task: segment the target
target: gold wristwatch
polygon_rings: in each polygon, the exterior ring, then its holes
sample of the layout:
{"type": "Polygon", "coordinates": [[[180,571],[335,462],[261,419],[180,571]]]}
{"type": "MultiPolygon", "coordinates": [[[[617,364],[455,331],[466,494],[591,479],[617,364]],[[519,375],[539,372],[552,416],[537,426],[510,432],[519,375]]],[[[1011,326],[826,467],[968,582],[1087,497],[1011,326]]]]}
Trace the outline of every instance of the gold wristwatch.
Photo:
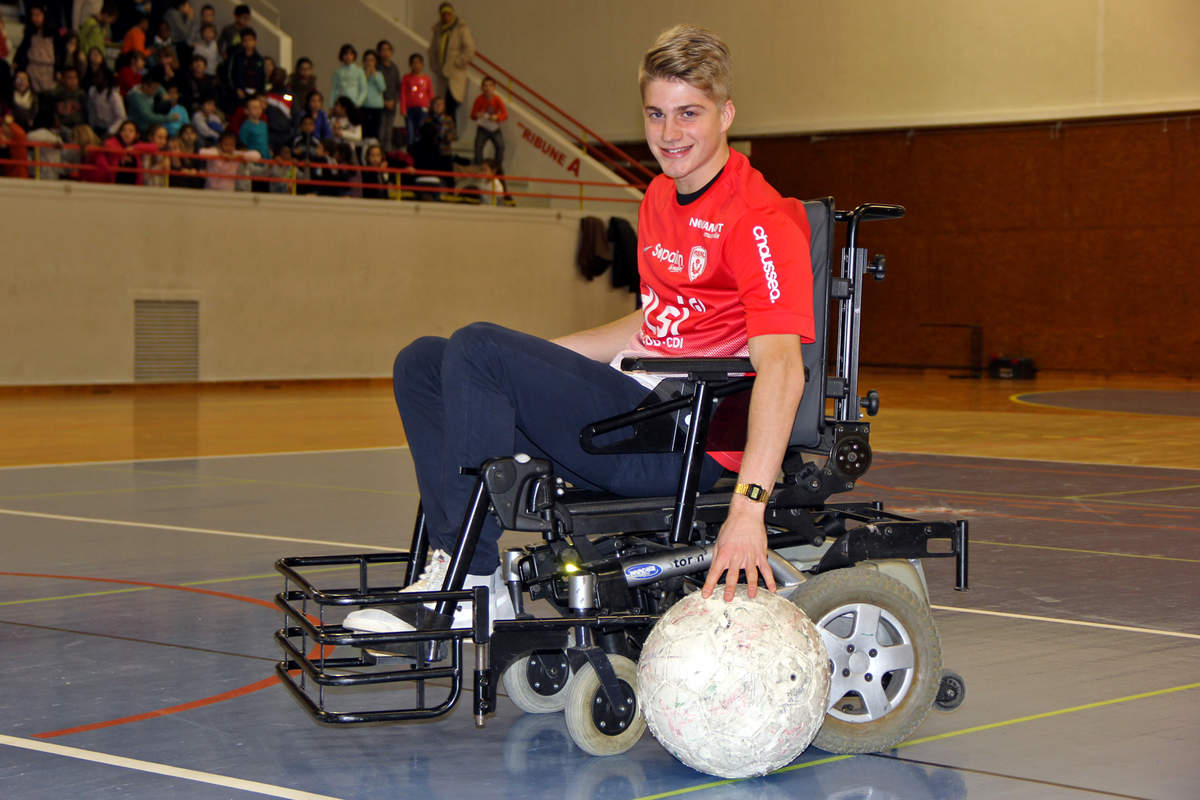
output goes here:
{"type": "Polygon", "coordinates": [[[770,493],[759,484],[749,483],[738,483],[734,488],[734,493],[742,495],[752,501],[762,503],[767,503],[770,493]]]}

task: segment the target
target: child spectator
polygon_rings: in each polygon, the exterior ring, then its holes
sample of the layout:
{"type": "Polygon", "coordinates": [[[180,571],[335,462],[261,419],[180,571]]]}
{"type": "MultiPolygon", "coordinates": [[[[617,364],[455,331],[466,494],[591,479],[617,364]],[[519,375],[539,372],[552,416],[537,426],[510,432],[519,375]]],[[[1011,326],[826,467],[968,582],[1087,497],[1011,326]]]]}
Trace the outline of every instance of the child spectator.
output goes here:
{"type": "Polygon", "coordinates": [[[281,144],[290,144],[292,133],[293,97],[286,89],[287,72],[281,68],[276,68],[270,77],[269,85],[265,97],[265,118],[268,124],[272,152],[281,144]]]}
{"type": "Polygon", "coordinates": [[[190,123],[190,116],[188,110],[180,101],[180,91],[177,84],[171,84],[166,88],[165,97],[170,106],[167,113],[168,121],[164,124],[170,137],[176,137],[183,125],[190,123]]]}
{"type": "Polygon", "coordinates": [[[491,141],[494,149],[494,159],[497,165],[502,168],[505,148],[501,125],[508,117],[506,106],[503,101],[495,92],[495,80],[486,76],[481,83],[482,93],[474,102],[470,116],[477,124],[474,152],[474,164],[482,164],[486,142],[491,141]]]}
{"type": "Polygon", "coordinates": [[[262,94],[266,87],[266,79],[264,59],[256,49],[257,38],[254,29],[246,28],[240,32],[240,47],[230,52],[227,63],[226,83],[233,91],[239,104],[248,98],[262,94]]]}
{"type": "Polygon", "coordinates": [[[116,134],[118,126],[127,116],[125,106],[119,90],[112,82],[112,75],[106,72],[100,72],[88,90],[87,98],[88,120],[99,136],[105,138],[116,134]]]}
{"type": "Polygon", "coordinates": [[[88,120],[87,111],[87,96],[80,87],[79,75],[75,66],[66,66],[60,74],[60,80],[52,95],[58,127],[72,129],[78,125],[87,124],[88,120]]]}
{"type": "Polygon", "coordinates": [[[77,152],[79,160],[80,168],[77,173],[78,180],[85,182],[105,182],[105,175],[98,165],[98,160],[103,157],[100,138],[92,127],[81,124],[73,132],[73,143],[79,148],[77,152]]]}
{"type": "Polygon", "coordinates": [[[164,22],[168,27],[170,40],[182,60],[189,63],[192,52],[192,41],[198,37],[200,21],[189,0],[171,0],[171,7],[165,13],[163,18],[164,22]]]}
{"type": "Polygon", "coordinates": [[[13,77],[12,101],[9,110],[14,120],[14,124],[22,130],[22,141],[24,138],[24,132],[35,127],[40,110],[37,94],[33,91],[29,74],[23,70],[18,70],[13,77]]]}
{"type": "Polygon", "coordinates": [[[118,14],[116,0],[105,0],[99,12],[88,17],[79,27],[80,50],[88,56],[90,64],[92,49],[99,50],[103,61],[106,46],[112,38],[111,26],[116,21],[118,14]]]}
{"type": "Polygon", "coordinates": [[[168,155],[168,151],[170,138],[167,129],[164,125],[159,124],[152,127],[146,137],[147,148],[143,158],[143,166],[145,170],[142,181],[143,185],[159,187],[167,186],[169,182],[170,159],[168,155]]]}
{"type": "Polygon", "coordinates": [[[378,70],[378,57],[375,51],[369,50],[363,54],[363,69],[367,87],[366,99],[360,111],[362,120],[364,138],[369,139],[379,140],[384,110],[384,93],[386,89],[386,81],[384,77],[378,70]]]}
{"type": "Polygon", "coordinates": [[[142,77],[146,71],[146,59],[140,52],[130,51],[118,59],[117,76],[117,85],[124,98],[139,85],[142,77]]]}
{"type": "MultiPolygon", "coordinates": [[[[431,110],[422,127],[417,142],[413,145],[412,152],[415,168],[421,171],[451,172],[453,168],[453,143],[456,138],[454,120],[445,110],[445,98],[435,97],[431,104],[431,110]]],[[[449,187],[453,187],[453,178],[447,175],[440,175],[436,179],[439,184],[449,187]]],[[[417,183],[423,182],[418,176],[417,183]]]]}
{"type": "Polygon", "coordinates": [[[181,100],[186,107],[191,110],[196,108],[204,97],[211,95],[215,96],[216,86],[215,78],[208,72],[206,56],[196,52],[192,57],[190,72],[180,82],[181,100]]]}
{"type": "Polygon", "coordinates": [[[216,77],[220,54],[216,40],[217,32],[215,26],[209,22],[201,26],[199,40],[192,45],[193,58],[198,55],[204,57],[206,74],[216,77]]]}
{"type": "Polygon", "coordinates": [[[0,120],[0,161],[18,163],[0,163],[0,175],[11,178],[29,178],[28,168],[24,163],[28,158],[25,131],[15,120],[13,114],[7,112],[0,120]]]}
{"type": "Polygon", "coordinates": [[[171,185],[180,188],[201,189],[205,187],[206,179],[198,173],[205,172],[203,161],[194,157],[197,151],[198,141],[198,134],[193,125],[187,124],[180,128],[179,135],[171,147],[178,153],[172,158],[172,171],[179,174],[172,174],[171,185]]]}
{"type": "Polygon", "coordinates": [[[356,63],[357,52],[351,44],[345,44],[340,48],[339,55],[340,65],[334,70],[332,81],[331,98],[347,97],[351,100],[356,108],[362,105],[366,98],[366,79],[362,68],[356,63]]]}
{"type": "Polygon", "coordinates": [[[162,69],[164,83],[169,82],[173,82],[180,71],[180,66],[176,52],[172,46],[168,45],[156,50],[154,59],[156,64],[162,69]]]}
{"type": "Polygon", "coordinates": [[[62,45],[55,30],[48,20],[44,8],[39,5],[31,5],[27,11],[23,38],[15,53],[13,64],[16,70],[26,72],[33,91],[37,93],[47,93],[53,90],[55,83],[55,67],[59,60],[62,45]]]}
{"type": "Polygon", "coordinates": [[[85,70],[81,75],[81,86],[86,90],[91,88],[103,74],[106,79],[106,85],[115,87],[115,76],[106,64],[103,52],[97,48],[93,47],[88,51],[85,70]]]}
{"type": "Polygon", "coordinates": [[[354,192],[353,184],[358,182],[356,176],[354,153],[352,147],[344,142],[335,142],[332,148],[332,154],[333,167],[327,170],[327,179],[335,184],[322,187],[319,193],[327,196],[348,197],[354,192]]]}
{"type": "Polygon", "coordinates": [[[385,81],[383,118],[380,126],[379,137],[385,151],[393,147],[393,134],[395,119],[399,105],[401,75],[398,67],[393,60],[394,49],[388,40],[381,40],[377,45],[376,49],[378,56],[378,70],[383,76],[385,81]]]}
{"type": "Polygon", "coordinates": [[[304,182],[314,178],[314,169],[319,180],[323,174],[321,170],[326,161],[322,140],[315,135],[315,118],[307,114],[300,120],[299,131],[291,146],[291,151],[297,165],[297,194],[309,194],[314,192],[317,188],[304,182]]]}
{"type": "Polygon", "coordinates": [[[313,117],[314,123],[314,134],[322,141],[332,138],[333,132],[327,115],[323,108],[323,96],[319,91],[313,90],[305,98],[305,110],[306,114],[313,117]]]}
{"type": "Polygon", "coordinates": [[[369,168],[361,171],[361,183],[370,185],[362,187],[362,196],[366,199],[390,199],[390,191],[395,185],[395,174],[382,170],[388,166],[385,162],[383,150],[380,145],[369,145],[366,150],[365,159],[365,166],[369,168]]]}
{"type": "Polygon", "coordinates": [[[77,33],[72,33],[64,40],[59,60],[55,69],[60,73],[69,67],[74,68],[80,78],[86,72],[87,64],[84,52],[80,50],[80,39],[77,33]]]}
{"type": "Polygon", "coordinates": [[[209,173],[206,184],[208,189],[222,191],[235,191],[238,187],[237,176],[247,162],[257,160],[260,155],[254,150],[239,152],[236,147],[237,142],[236,135],[231,131],[226,131],[221,134],[217,147],[208,147],[200,150],[200,155],[211,157],[206,160],[205,171],[209,173]]]}
{"type": "Polygon", "coordinates": [[[500,205],[506,194],[506,189],[499,175],[499,166],[497,162],[491,159],[485,159],[481,165],[485,177],[483,185],[482,203],[490,205],[500,205]]]}
{"type": "Polygon", "coordinates": [[[149,17],[142,13],[138,13],[133,24],[126,33],[122,41],[121,53],[136,52],[149,59],[151,52],[147,46],[146,37],[149,27],[149,17]]]}
{"type": "Polygon", "coordinates": [[[335,102],[329,119],[333,132],[333,139],[355,146],[362,143],[363,134],[360,114],[353,101],[342,95],[335,102]]]}
{"type": "Polygon", "coordinates": [[[159,21],[155,34],[148,46],[152,53],[156,53],[173,46],[170,28],[166,21],[159,21]]]}
{"type": "Polygon", "coordinates": [[[259,98],[251,98],[246,105],[247,117],[242,123],[238,132],[238,142],[244,147],[255,151],[264,159],[270,159],[269,133],[268,126],[263,116],[263,101],[259,98]]]}
{"type": "Polygon", "coordinates": [[[240,4],[234,8],[234,22],[222,29],[218,41],[219,55],[224,58],[240,45],[243,31],[250,28],[251,20],[251,8],[245,4],[240,4]]]}
{"type": "Polygon", "coordinates": [[[216,145],[225,127],[225,123],[216,103],[215,96],[210,94],[202,98],[200,107],[193,115],[191,121],[200,139],[202,147],[211,147],[216,145]]]}
{"type": "MultiPolygon", "coordinates": [[[[213,27],[214,31],[213,40],[216,41],[216,19],[215,8],[210,4],[206,4],[201,7],[195,34],[190,43],[194,48],[203,38],[203,27],[207,25],[213,27]]],[[[216,57],[209,61],[215,63],[216,57]]],[[[216,55],[219,57],[219,50],[216,55]]]]}
{"type": "Polygon", "coordinates": [[[316,90],[316,79],[314,75],[312,61],[305,56],[297,60],[293,73],[286,82],[286,93],[290,95],[293,111],[293,130],[297,130],[300,119],[307,111],[305,105],[309,92],[316,90]]]}
{"type": "Polygon", "coordinates": [[[105,143],[101,158],[97,160],[96,164],[105,182],[129,185],[142,185],[141,157],[150,148],[144,143],[140,142],[137,127],[131,120],[125,120],[118,128],[116,135],[108,139],[105,143]]]}
{"type": "Polygon", "coordinates": [[[424,59],[420,53],[413,53],[409,58],[409,72],[404,75],[401,81],[401,110],[405,117],[407,142],[410,150],[418,138],[423,124],[428,114],[433,95],[433,87],[431,77],[424,73],[424,59]]]}
{"type": "Polygon", "coordinates": [[[276,163],[269,167],[268,174],[273,179],[270,183],[270,193],[279,194],[290,194],[294,191],[292,181],[295,172],[291,148],[286,142],[278,146],[275,150],[273,159],[276,163]]]}

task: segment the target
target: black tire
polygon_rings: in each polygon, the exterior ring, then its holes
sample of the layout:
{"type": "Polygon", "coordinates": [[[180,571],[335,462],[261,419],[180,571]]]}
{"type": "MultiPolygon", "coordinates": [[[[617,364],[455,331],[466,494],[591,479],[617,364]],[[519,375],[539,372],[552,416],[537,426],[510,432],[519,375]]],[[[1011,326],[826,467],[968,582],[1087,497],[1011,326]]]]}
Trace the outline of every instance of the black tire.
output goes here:
{"type": "Polygon", "coordinates": [[[942,673],[940,641],[929,607],[902,583],[873,569],[857,567],[822,573],[805,582],[791,598],[815,623],[828,649],[832,666],[830,703],[824,723],[813,743],[825,751],[842,754],[878,752],[890,749],[908,737],[923,723],[938,693],[942,673]]]}
{"type": "Polygon", "coordinates": [[[612,708],[601,688],[599,677],[591,663],[587,663],[573,675],[568,685],[564,714],[568,731],[576,745],[589,754],[597,756],[617,755],[626,752],[640,740],[646,725],[636,700],[637,664],[624,656],[610,654],[608,657],[627,700],[632,706],[624,710],[612,708]]]}
{"type": "Polygon", "coordinates": [[[503,672],[502,683],[509,697],[519,709],[527,713],[538,714],[553,713],[563,710],[567,699],[567,688],[571,674],[565,654],[561,651],[538,651],[513,661],[503,672]]]}

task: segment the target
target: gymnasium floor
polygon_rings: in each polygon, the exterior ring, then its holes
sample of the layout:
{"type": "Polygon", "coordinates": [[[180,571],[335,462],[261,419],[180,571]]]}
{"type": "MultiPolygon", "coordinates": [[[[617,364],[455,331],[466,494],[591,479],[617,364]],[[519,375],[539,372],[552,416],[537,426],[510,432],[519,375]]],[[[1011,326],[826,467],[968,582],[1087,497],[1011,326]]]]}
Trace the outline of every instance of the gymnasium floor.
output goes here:
{"type": "Polygon", "coordinates": [[[649,735],[625,756],[596,760],[573,748],[559,715],[522,716],[507,700],[478,732],[464,703],[447,718],[424,723],[353,729],[320,728],[273,682],[271,633],[281,620],[269,601],[281,584],[270,568],[277,556],[403,548],[416,501],[410,464],[385,382],[269,386],[0,391],[0,669],[0,797],[193,798],[251,797],[776,798],[1196,798],[1200,790],[1200,624],[1194,611],[1200,587],[1200,389],[1186,381],[1058,376],[1020,382],[950,380],[943,374],[875,372],[862,385],[880,389],[885,407],[874,423],[875,464],[855,496],[927,518],[969,518],[973,537],[971,592],[955,593],[949,561],[928,562],[928,575],[947,665],[966,676],[968,699],[956,713],[933,712],[914,738],[888,754],[841,758],[811,749],[785,771],[749,782],[719,782],[678,765],[649,735]]]}

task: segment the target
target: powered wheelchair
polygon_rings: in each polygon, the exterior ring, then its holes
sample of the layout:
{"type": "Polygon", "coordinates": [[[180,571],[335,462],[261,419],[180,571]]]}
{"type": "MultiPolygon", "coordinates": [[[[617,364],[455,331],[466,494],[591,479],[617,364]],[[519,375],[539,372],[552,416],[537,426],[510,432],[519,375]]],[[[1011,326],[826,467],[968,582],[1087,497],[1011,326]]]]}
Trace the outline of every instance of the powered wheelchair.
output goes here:
{"type": "MultiPolygon", "coordinates": [[[[703,452],[730,448],[718,446],[713,413],[732,410],[754,382],[748,359],[627,359],[622,368],[677,376],[673,395],[660,392],[629,413],[593,423],[580,432],[582,446],[593,453],[681,451],[679,486],[674,497],[618,497],[577,490],[555,475],[552,463],[520,454],[494,458],[472,470],[477,479],[442,591],[400,593],[424,568],[429,542],[420,510],[408,552],[282,558],[275,566],[286,580],[276,602],[286,618],[274,637],[284,653],[275,670],[291,694],[319,722],[350,724],[426,719],[448,713],[460,699],[466,675],[464,641],[473,641],[474,714],[478,727],[496,710],[499,684],[524,713],[564,712],[570,737],[586,752],[605,756],[629,750],[645,730],[636,698],[636,660],[649,630],[669,606],[701,585],[732,494],[732,481],[719,482],[711,492],[697,493],[703,452]],[[462,589],[486,514],[494,514],[504,530],[541,534],[541,543],[504,551],[501,566],[517,619],[490,622],[488,586],[462,589]],[[360,633],[339,624],[348,610],[382,605],[415,622],[416,631],[360,633]],[[356,570],[352,586],[319,588],[318,570],[356,570]],[[452,611],[464,599],[473,603],[473,625],[453,628],[452,611]],[[346,703],[373,705],[371,710],[347,710],[346,703]]],[[[885,277],[884,257],[870,259],[858,240],[861,223],[903,217],[900,205],[865,204],[845,213],[829,198],[805,203],[811,231],[816,342],[802,346],[807,380],[781,473],[765,510],[770,566],[780,593],[799,605],[816,624],[828,649],[832,678],[826,718],[814,744],[833,753],[878,752],[910,736],[934,706],[949,710],[963,701],[965,682],[943,667],[939,637],[933,622],[921,559],[955,558],[955,589],[968,586],[968,527],[966,521],[921,521],[887,512],[879,502],[829,503],[830,496],[851,490],[871,466],[870,425],[862,417],[878,412],[878,393],[858,394],[859,323],[864,279],[885,277]],[[845,223],[846,241],[836,275],[833,266],[834,224],[845,223]]]]}

